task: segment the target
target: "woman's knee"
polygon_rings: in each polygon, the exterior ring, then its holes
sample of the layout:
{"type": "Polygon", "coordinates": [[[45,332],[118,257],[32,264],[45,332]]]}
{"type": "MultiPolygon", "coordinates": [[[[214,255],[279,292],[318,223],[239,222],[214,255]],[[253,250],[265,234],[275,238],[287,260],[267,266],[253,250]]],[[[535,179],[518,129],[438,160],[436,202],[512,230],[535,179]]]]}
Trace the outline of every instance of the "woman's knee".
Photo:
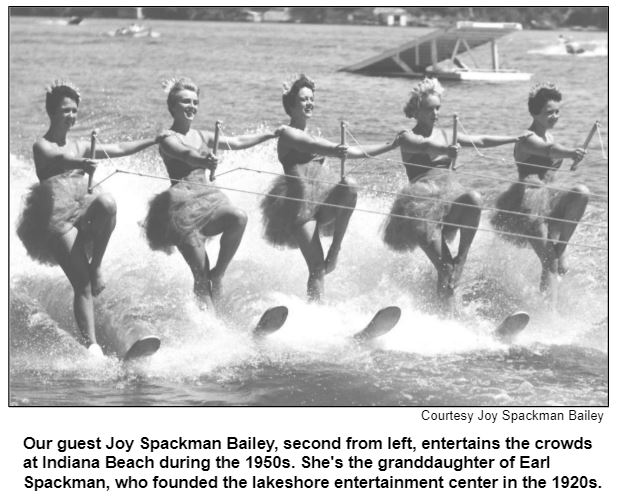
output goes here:
{"type": "Polygon", "coordinates": [[[116,215],[117,209],[116,203],[114,198],[110,194],[106,193],[102,193],[92,202],[106,214],[111,217],[116,215]]]}
{"type": "Polygon", "coordinates": [[[355,180],[348,178],[343,178],[337,188],[338,197],[341,201],[347,205],[356,205],[358,194],[358,186],[355,180]]]}
{"type": "Polygon", "coordinates": [[[230,217],[231,215],[231,223],[240,228],[245,228],[248,221],[248,217],[245,211],[235,208],[231,212],[230,217]]]}
{"type": "Polygon", "coordinates": [[[586,186],[582,184],[577,185],[571,189],[571,192],[584,199],[588,199],[590,195],[590,191],[587,186],[586,186]]]}
{"type": "Polygon", "coordinates": [[[476,191],[470,191],[465,194],[461,198],[463,203],[479,208],[482,204],[482,198],[480,194],[476,191]]]}

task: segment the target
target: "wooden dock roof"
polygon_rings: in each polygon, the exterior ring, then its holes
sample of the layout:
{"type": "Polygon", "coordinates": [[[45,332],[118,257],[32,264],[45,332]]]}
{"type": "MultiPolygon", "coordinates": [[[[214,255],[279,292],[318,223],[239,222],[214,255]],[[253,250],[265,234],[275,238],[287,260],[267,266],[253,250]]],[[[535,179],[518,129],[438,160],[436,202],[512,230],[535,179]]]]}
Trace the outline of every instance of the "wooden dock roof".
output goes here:
{"type": "Polygon", "coordinates": [[[455,58],[459,54],[473,49],[512,32],[522,30],[521,23],[499,23],[466,22],[458,22],[455,26],[436,30],[397,47],[352,65],[340,69],[341,71],[358,72],[373,74],[422,73],[430,66],[435,66],[439,62],[455,58]]]}

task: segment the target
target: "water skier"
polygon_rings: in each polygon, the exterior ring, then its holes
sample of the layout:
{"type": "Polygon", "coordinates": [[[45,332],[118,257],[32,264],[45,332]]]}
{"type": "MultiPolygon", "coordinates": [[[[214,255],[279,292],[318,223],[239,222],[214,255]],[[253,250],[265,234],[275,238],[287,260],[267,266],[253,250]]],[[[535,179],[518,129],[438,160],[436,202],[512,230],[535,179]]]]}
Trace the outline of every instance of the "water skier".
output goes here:
{"type": "MultiPolygon", "coordinates": [[[[210,309],[221,294],[223,276],[239,246],[247,223],[247,216],[245,212],[233,206],[226,195],[219,189],[208,185],[205,170],[215,171],[219,160],[212,152],[214,141],[214,132],[191,129],[199,107],[199,87],[189,79],[171,79],[166,86],[168,109],[173,118],[170,135],[161,142],[159,151],[171,181],[171,187],[155,196],[151,201],[145,225],[146,235],[151,248],[169,253],[176,247],[184,258],[192,272],[194,281],[194,292],[200,303],[210,309]],[[219,252],[216,264],[211,268],[205,245],[206,239],[221,234],[219,252]]],[[[221,143],[231,150],[245,149],[276,137],[278,132],[270,132],[232,137],[221,137],[221,143]]]]}
{"type": "Polygon", "coordinates": [[[344,144],[337,144],[307,132],[308,121],[313,116],[315,83],[303,74],[294,80],[284,85],[283,106],[290,119],[289,125],[284,127],[277,146],[278,158],[284,169],[284,174],[276,179],[261,204],[266,237],[273,245],[300,249],[308,268],[307,294],[310,300],[319,302],[324,292],[324,276],[335,269],[342,242],[351,216],[357,201],[357,188],[349,178],[341,178],[330,170],[325,160],[325,156],[344,158],[359,158],[381,154],[397,147],[396,141],[385,144],[350,147],[344,144]],[[325,258],[320,234],[334,236],[325,258]]]}
{"type": "Polygon", "coordinates": [[[400,193],[393,205],[391,214],[416,218],[390,217],[385,227],[384,240],[389,247],[397,251],[411,251],[420,246],[438,272],[437,289],[441,304],[447,312],[454,312],[454,293],[459,281],[472,243],[478,227],[481,213],[481,197],[476,191],[466,191],[449,172],[452,159],[457,155],[459,145],[482,148],[514,143],[523,138],[514,136],[473,135],[457,134],[457,145],[450,144],[447,132],[437,126],[443,91],[442,85],[434,78],[425,78],[413,88],[404,110],[406,117],[416,119],[416,127],[401,134],[399,144],[409,183],[400,193]],[[459,230],[460,236],[457,253],[453,256],[446,243],[454,239],[459,230]],[[461,226],[451,226],[445,223],[450,223],[461,226]]]}
{"type": "Polygon", "coordinates": [[[567,192],[552,189],[546,186],[553,183],[556,170],[561,166],[562,160],[568,158],[579,163],[587,152],[581,147],[572,148],[556,144],[550,131],[558,121],[562,97],[560,92],[554,84],[545,83],[534,86],[529,94],[528,108],[533,120],[529,128],[531,134],[524,140],[516,144],[514,153],[518,174],[518,181],[498,197],[496,205],[500,209],[515,212],[511,213],[496,212],[491,221],[497,229],[519,235],[533,236],[537,238],[507,237],[510,241],[522,246],[531,245],[542,264],[540,290],[554,292],[557,277],[567,272],[565,253],[567,245],[584,213],[588,202],[589,190],[585,185],[577,185],[567,192]],[[558,219],[551,221],[547,217],[558,219]]]}
{"type": "Polygon", "coordinates": [[[25,207],[18,222],[17,233],[32,258],[44,264],[60,266],[71,283],[74,293],[74,314],[78,328],[91,352],[96,355],[103,355],[95,336],[93,297],[99,295],[105,287],[101,266],[108,242],[116,224],[116,205],[113,197],[97,187],[92,193],[88,192],[88,174],[92,175],[97,165],[96,159],[131,155],[157,143],[162,137],[105,145],[105,149],[93,151],[91,143],[68,138],[68,132],[75,125],[81,97],[78,89],[71,82],[55,81],[47,90],[45,107],[50,120],[48,131],[33,144],[34,162],[39,183],[32,186],[25,200],[25,207]]]}

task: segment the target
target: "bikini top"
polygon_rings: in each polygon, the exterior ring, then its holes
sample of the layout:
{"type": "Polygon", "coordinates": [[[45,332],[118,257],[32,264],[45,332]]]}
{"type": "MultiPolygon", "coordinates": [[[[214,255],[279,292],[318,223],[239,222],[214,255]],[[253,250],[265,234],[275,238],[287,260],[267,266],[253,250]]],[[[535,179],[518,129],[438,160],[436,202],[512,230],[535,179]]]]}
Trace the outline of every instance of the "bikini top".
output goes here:
{"type": "MultiPolygon", "coordinates": [[[[168,155],[160,144],[159,151],[172,184],[173,186],[181,180],[186,178],[194,171],[204,172],[201,170],[196,170],[188,165],[181,159],[168,155]]],[[[208,143],[200,130],[197,130],[202,142],[199,147],[195,147],[186,143],[181,139],[182,135],[175,132],[182,144],[189,148],[190,148],[205,156],[209,152],[208,143]]]]}
{"type": "MultiPolygon", "coordinates": [[[[451,159],[447,156],[443,154],[430,154],[426,152],[415,153],[407,154],[404,161],[407,175],[410,182],[413,182],[432,171],[432,168],[448,168],[451,163],[451,159]]],[[[445,130],[441,130],[447,143],[447,136],[445,130]]]]}
{"type": "MultiPolygon", "coordinates": [[[[85,171],[81,169],[75,169],[69,170],[59,171],[50,175],[45,175],[46,171],[44,170],[46,169],[40,170],[35,163],[35,171],[40,182],[42,182],[58,176],[62,175],[66,177],[82,177],[86,175],[85,171]]],[[[80,150],[78,142],[71,140],[75,150],[74,157],[79,160],[80,157],[80,150]]]]}
{"type": "Polygon", "coordinates": [[[280,162],[283,166],[285,171],[287,171],[291,168],[296,165],[305,164],[314,161],[324,162],[325,158],[317,154],[308,152],[304,152],[294,149],[290,149],[284,156],[278,152],[278,158],[280,162]]]}
{"type": "Polygon", "coordinates": [[[530,175],[536,175],[540,180],[549,179],[553,176],[554,171],[560,167],[562,163],[562,159],[554,160],[550,157],[534,155],[530,155],[522,162],[515,161],[518,171],[519,178],[523,179],[530,175]]]}

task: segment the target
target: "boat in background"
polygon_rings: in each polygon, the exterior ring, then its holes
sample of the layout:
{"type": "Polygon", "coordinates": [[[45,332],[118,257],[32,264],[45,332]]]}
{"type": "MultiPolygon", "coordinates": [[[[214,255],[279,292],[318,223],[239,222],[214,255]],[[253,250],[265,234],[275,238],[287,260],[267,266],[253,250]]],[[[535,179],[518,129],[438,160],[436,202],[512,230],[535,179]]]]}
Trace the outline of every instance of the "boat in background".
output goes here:
{"type": "Polygon", "coordinates": [[[587,52],[594,53],[600,46],[600,44],[594,41],[584,42],[575,41],[570,38],[560,34],[558,38],[563,44],[565,48],[566,53],[572,55],[576,55],[583,54],[587,52]]]}
{"type": "Polygon", "coordinates": [[[451,27],[436,30],[414,40],[352,65],[339,69],[345,71],[380,76],[396,76],[417,78],[426,76],[435,77],[441,80],[461,80],[497,82],[504,81],[528,81],[532,74],[510,69],[500,68],[497,38],[523,29],[520,23],[499,23],[462,21],[451,27]],[[489,68],[480,68],[471,50],[485,44],[490,44],[491,64],[489,68]],[[460,56],[465,54],[472,63],[472,67],[464,63],[460,56]]]}
{"type": "Polygon", "coordinates": [[[82,16],[73,16],[67,20],[67,25],[79,25],[84,19],[84,17],[82,16]]]}
{"type": "Polygon", "coordinates": [[[114,31],[109,31],[107,34],[110,36],[117,37],[140,38],[145,37],[156,38],[160,37],[160,33],[153,31],[151,27],[148,27],[144,25],[134,23],[129,26],[119,28],[114,31]]]}

